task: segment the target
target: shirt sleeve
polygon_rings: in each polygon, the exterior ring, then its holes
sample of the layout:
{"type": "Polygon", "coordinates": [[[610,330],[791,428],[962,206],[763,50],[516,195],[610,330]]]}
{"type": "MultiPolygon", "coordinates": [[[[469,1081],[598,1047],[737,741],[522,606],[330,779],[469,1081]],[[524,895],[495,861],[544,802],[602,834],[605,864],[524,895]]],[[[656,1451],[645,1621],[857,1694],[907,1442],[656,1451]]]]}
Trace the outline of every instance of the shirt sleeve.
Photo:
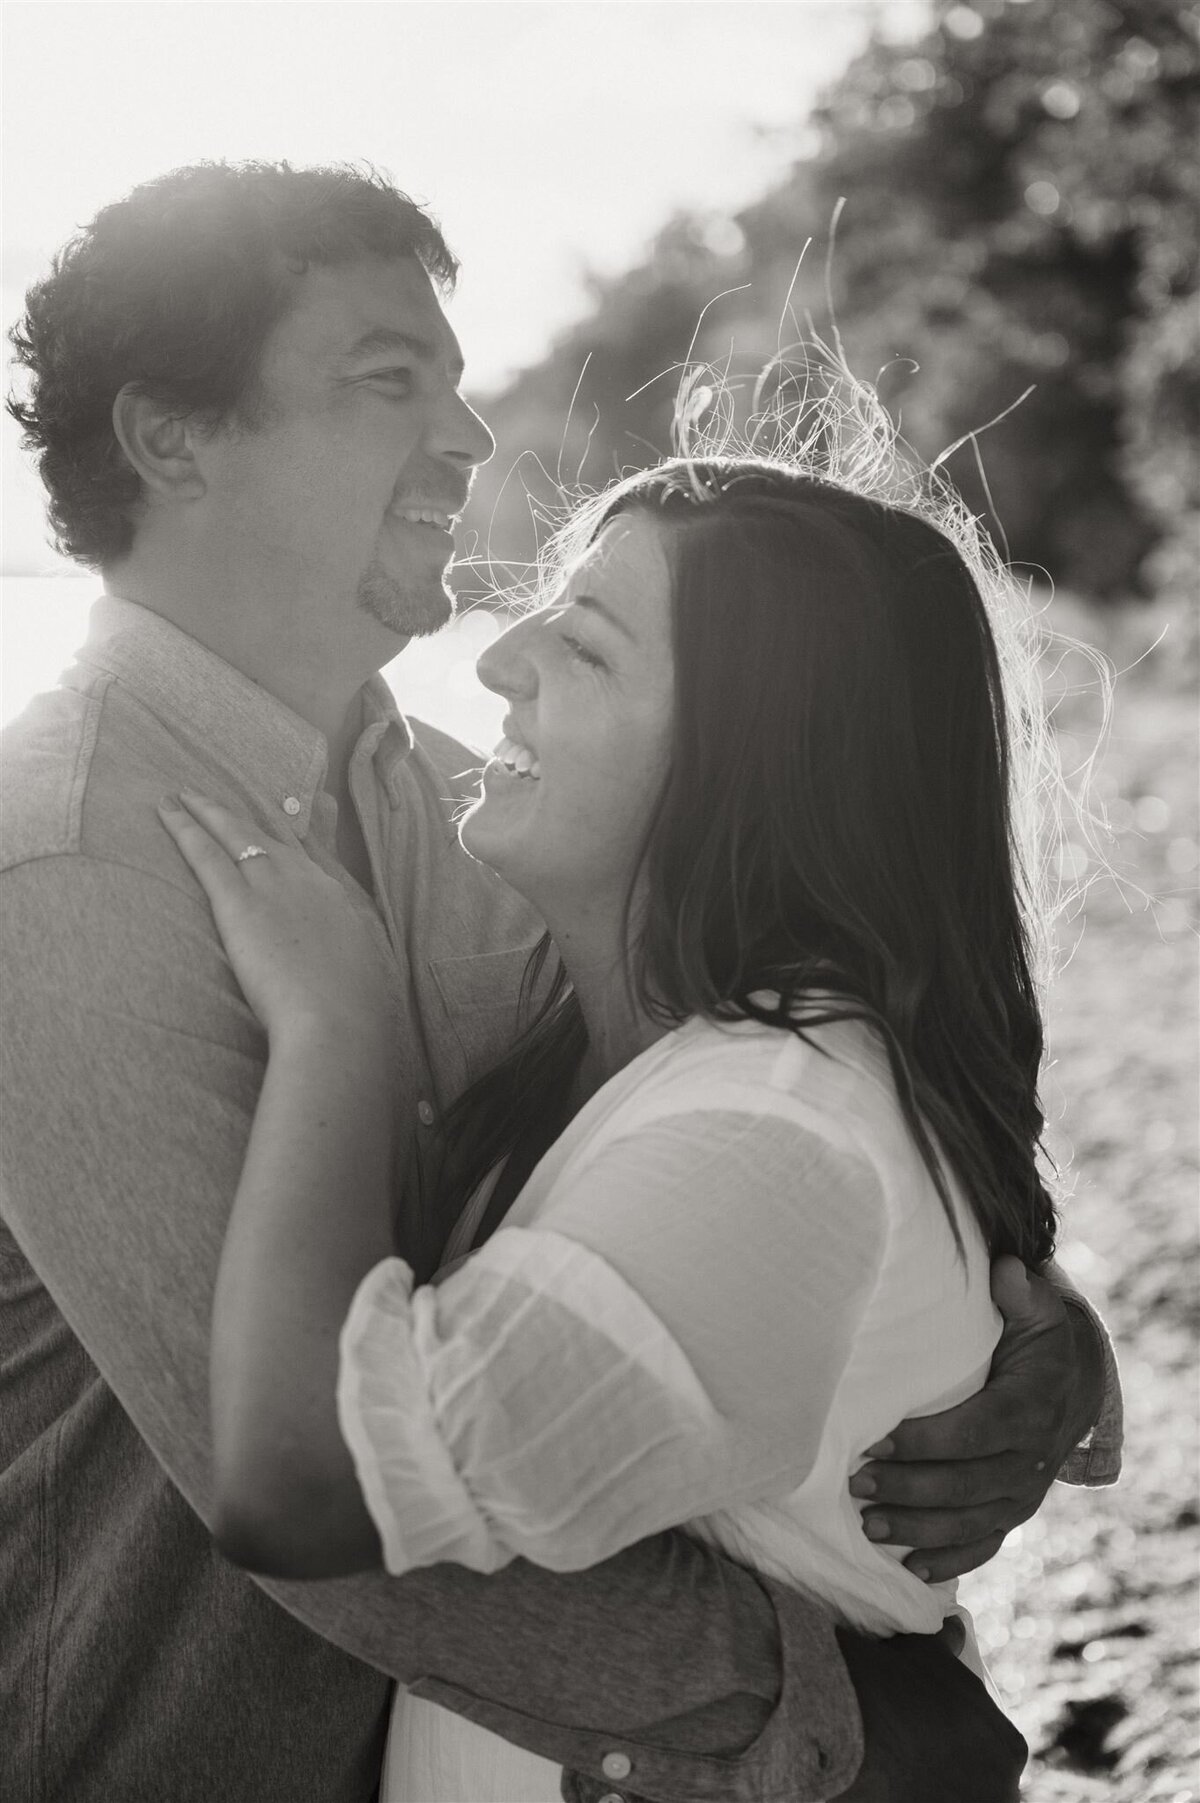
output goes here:
{"type": "Polygon", "coordinates": [[[1105,1324],[1092,1304],[1077,1290],[1061,1267],[1052,1261],[1044,1267],[1042,1274],[1056,1287],[1065,1304],[1084,1314],[1097,1338],[1103,1359],[1104,1387],[1099,1415],[1092,1429],[1081,1445],[1073,1449],[1057,1474],[1060,1481],[1081,1486],[1101,1487],[1115,1484],[1121,1476],[1124,1432],[1123,1397],[1114,1346],[1105,1324]]]}
{"type": "Polygon", "coordinates": [[[501,1229],[442,1284],[415,1290],[406,1264],[386,1260],[363,1281],[343,1330],[339,1409],[344,1433],[392,1572],[447,1559],[487,1572],[519,1556],[559,1571],[588,1567],[671,1524],[792,1490],[811,1469],[863,1307],[875,1280],[886,1236],[882,1199],[871,1167],[790,1118],[730,1110],[670,1116],[610,1145],[568,1182],[533,1227],[501,1229]]]}

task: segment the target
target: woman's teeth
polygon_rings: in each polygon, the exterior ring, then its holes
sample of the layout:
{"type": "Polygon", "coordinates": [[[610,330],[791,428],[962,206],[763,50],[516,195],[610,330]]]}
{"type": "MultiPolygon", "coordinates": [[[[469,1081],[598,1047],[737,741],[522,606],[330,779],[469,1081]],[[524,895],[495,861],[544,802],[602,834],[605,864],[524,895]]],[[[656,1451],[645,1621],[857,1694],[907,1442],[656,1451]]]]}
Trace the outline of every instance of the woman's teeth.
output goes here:
{"type": "Polygon", "coordinates": [[[540,779],[540,762],[528,748],[517,744],[506,737],[500,741],[493,754],[495,760],[501,763],[510,773],[519,777],[525,777],[535,781],[540,779]]]}

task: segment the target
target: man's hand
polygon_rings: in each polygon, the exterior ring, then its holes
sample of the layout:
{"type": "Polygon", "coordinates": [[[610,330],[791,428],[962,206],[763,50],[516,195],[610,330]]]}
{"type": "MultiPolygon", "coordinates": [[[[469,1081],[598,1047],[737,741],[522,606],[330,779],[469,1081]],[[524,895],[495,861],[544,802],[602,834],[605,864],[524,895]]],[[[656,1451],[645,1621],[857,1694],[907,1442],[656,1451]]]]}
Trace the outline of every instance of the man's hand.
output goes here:
{"type": "Polygon", "coordinates": [[[1082,1311],[1066,1305],[1052,1283],[1030,1273],[1016,1258],[1002,1257],[992,1267],[992,1297],[1006,1320],[985,1387],[973,1398],[941,1414],[904,1421],[871,1452],[875,1457],[850,1480],[851,1494],[871,1500],[862,1521],[870,1539],[914,1548],[904,1563],[920,1577],[934,1582],[973,1570],[995,1555],[1007,1533],[1036,1513],[1067,1454],[1095,1424],[1103,1391],[1102,1355],[1096,1335],[1082,1311]]]}

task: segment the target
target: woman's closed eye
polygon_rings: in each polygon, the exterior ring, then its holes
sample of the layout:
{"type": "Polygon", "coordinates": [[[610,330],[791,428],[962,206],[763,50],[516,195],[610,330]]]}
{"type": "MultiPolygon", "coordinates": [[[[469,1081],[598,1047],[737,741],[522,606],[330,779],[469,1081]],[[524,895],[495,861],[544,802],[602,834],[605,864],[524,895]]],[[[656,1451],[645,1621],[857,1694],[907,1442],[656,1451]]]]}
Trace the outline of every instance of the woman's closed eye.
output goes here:
{"type": "Polygon", "coordinates": [[[560,633],[560,640],[567,648],[573,659],[590,667],[603,669],[607,667],[604,659],[583,642],[570,633],[560,633]]]}

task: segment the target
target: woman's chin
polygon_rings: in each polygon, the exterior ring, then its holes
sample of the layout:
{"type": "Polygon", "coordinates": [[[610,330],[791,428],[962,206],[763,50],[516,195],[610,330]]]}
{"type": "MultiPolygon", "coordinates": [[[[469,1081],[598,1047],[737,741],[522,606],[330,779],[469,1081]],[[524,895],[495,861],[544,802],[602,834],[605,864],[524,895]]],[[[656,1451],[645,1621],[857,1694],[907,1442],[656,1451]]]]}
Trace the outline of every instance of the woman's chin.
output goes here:
{"type": "Polygon", "coordinates": [[[511,823],[500,818],[501,810],[490,804],[485,792],[459,820],[457,828],[460,844],[471,858],[490,867],[512,885],[519,887],[513,867],[515,862],[511,823]]]}

